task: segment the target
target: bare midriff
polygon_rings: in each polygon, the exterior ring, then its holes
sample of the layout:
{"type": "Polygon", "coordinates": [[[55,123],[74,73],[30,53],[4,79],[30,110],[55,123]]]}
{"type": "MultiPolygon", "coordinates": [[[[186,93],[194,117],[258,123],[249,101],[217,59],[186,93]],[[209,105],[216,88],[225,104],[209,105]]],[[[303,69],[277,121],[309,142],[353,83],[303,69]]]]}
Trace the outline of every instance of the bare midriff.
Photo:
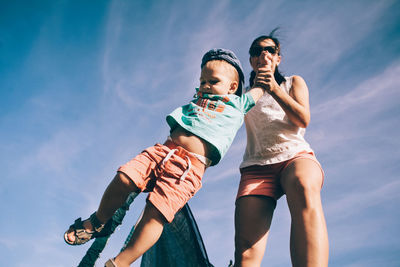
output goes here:
{"type": "Polygon", "coordinates": [[[188,151],[194,153],[204,156],[208,158],[209,154],[209,148],[207,142],[189,132],[182,128],[183,127],[178,126],[171,132],[170,136],[173,142],[178,145],[184,148],[188,151]]]}

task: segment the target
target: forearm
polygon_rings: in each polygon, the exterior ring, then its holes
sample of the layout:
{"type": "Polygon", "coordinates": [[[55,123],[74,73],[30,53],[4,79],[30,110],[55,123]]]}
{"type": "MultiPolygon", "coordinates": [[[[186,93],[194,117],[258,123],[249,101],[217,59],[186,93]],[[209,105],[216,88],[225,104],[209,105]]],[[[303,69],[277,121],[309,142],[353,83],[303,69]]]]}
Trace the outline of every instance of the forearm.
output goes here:
{"type": "Polygon", "coordinates": [[[261,97],[264,94],[265,90],[263,88],[256,85],[255,86],[251,88],[249,92],[253,98],[255,102],[256,103],[261,97]]]}
{"type": "Polygon", "coordinates": [[[308,106],[304,106],[299,103],[291,96],[285,91],[281,87],[277,86],[270,91],[270,95],[274,98],[284,111],[288,117],[290,121],[299,127],[305,128],[308,126],[310,119],[310,115],[309,111],[308,106]]]}

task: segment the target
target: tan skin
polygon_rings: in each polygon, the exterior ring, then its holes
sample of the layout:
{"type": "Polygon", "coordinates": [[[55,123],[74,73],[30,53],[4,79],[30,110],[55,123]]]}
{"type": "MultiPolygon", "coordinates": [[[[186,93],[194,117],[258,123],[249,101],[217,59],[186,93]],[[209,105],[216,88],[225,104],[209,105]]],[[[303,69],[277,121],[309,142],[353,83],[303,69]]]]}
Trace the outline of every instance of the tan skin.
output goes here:
{"type": "MultiPolygon", "coordinates": [[[[323,176],[319,166],[313,161],[305,158],[295,160],[285,169],[281,175],[280,183],[285,193],[292,220],[291,227],[290,249],[292,265],[302,267],[321,267],[328,266],[329,247],[327,229],[321,202],[320,193],[323,180],[323,176]]],[[[265,196],[245,196],[237,200],[235,215],[235,266],[250,267],[260,266],[265,250],[269,231],[276,203],[272,198],[265,196]]],[[[289,94],[280,88],[273,76],[276,67],[281,61],[281,57],[277,54],[272,54],[265,51],[258,57],[250,57],[250,64],[256,72],[262,70],[263,74],[258,74],[258,81],[283,109],[291,122],[300,127],[306,128],[310,122],[309,97],[307,85],[300,76],[294,76],[292,87],[289,94]],[[264,64],[265,60],[269,63],[264,64]]],[[[272,39],[265,39],[258,43],[262,46],[276,46],[272,39]]]]}
{"type": "MultiPolygon", "coordinates": [[[[159,211],[149,202],[145,206],[142,218],[136,226],[132,237],[126,249],[122,252],[118,254],[114,261],[120,267],[128,267],[153,245],[154,245],[161,235],[164,224],[168,222],[159,211]]],[[[238,88],[238,75],[234,67],[224,61],[213,60],[206,63],[201,72],[199,92],[222,95],[227,94],[234,94],[238,88]]],[[[105,191],[96,214],[100,222],[104,223],[108,221],[119,207],[123,204],[130,193],[140,191],[130,178],[123,173],[118,172],[105,191]]],[[[194,135],[191,134],[179,126],[170,135],[173,142],[191,152],[208,157],[209,157],[210,149],[208,143],[194,135]]],[[[255,86],[249,91],[256,102],[263,94],[265,89],[255,86]]],[[[88,218],[83,224],[86,230],[91,231],[93,228],[88,218]]],[[[75,238],[73,229],[70,229],[67,238],[73,242],[75,238]]],[[[266,75],[261,70],[260,75],[266,75]]],[[[257,75],[256,81],[260,80],[257,75]]]]}

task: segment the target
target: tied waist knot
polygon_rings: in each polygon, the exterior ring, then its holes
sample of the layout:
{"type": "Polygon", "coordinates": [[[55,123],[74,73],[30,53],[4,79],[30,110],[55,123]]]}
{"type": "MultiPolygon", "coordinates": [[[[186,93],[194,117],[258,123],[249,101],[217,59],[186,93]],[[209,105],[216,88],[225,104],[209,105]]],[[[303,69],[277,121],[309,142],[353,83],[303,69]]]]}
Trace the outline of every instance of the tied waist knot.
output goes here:
{"type": "MultiPolygon", "coordinates": [[[[192,166],[192,164],[190,158],[186,155],[185,154],[185,158],[188,165],[186,169],[183,173],[179,179],[179,181],[184,181],[188,174],[192,166]]],[[[166,156],[162,161],[161,163],[161,167],[163,168],[165,164],[172,156],[177,150],[178,149],[171,149],[166,156]]]]}

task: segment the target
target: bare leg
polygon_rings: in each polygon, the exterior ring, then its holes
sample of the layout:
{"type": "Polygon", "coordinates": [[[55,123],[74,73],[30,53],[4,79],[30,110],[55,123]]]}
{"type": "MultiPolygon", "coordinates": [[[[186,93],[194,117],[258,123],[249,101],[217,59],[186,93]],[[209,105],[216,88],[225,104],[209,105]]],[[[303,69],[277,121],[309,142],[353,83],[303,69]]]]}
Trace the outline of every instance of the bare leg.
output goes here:
{"type": "Polygon", "coordinates": [[[121,172],[118,172],[114,178],[108,186],[102,197],[99,207],[96,213],[97,218],[103,223],[107,222],[114,214],[116,210],[122,206],[131,192],[138,192],[139,190],[137,187],[128,176],[121,172]]]}
{"type": "Polygon", "coordinates": [[[309,159],[298,159],[293,162],[282,172],[281,183],[286,195],[288,204],[292,219],[291,232],[291,239],[290,243],[292,263],[293,266],[308,267],[314,266],[319,267],[328,266],[329,249],[327,229],[321,202],[320,193],[323,178],[320,168],[316,163],[309,159]]]}
{"type": "MultiPolygon", "coordinates": [[[[105,223],[114,215],[115,211],[123,205],[131,192],[139,190],[129,177],[124,174],[125,173],[118,172],[114,178],[110,183],[104,193],[102,198],[98,209],[96,215],[100,222],[105,223]]],[[[83,223],[84,228],[89,231],[94,230],[89,220],[85,220],[83,223]]],[[[69,240],[73,242],[75,238],[73,231],[74,230],[70,230],[69,234],[67,235],[69,240]]]]}
{"type": "Polygon", "coordinates": [[[276,205],[276,201],[270,197],[260,196],[246,196],[238,199],[236,204],[235,215],[235,267],[241,267],[252,266],[250,267],[260,266],[266,246],[269,231],[274,211],[276,205]]]}
{"type": "Polygon", "coordinates": [[[123,251],[115,258],[115,262],[118,267],[127,267],[131,264],[153,246],[159,238],[163,230],[164,224],[167,222],[162,214],[148,201],[144,210],[143,216],[136,227],[127,248],[123,251]]]}

